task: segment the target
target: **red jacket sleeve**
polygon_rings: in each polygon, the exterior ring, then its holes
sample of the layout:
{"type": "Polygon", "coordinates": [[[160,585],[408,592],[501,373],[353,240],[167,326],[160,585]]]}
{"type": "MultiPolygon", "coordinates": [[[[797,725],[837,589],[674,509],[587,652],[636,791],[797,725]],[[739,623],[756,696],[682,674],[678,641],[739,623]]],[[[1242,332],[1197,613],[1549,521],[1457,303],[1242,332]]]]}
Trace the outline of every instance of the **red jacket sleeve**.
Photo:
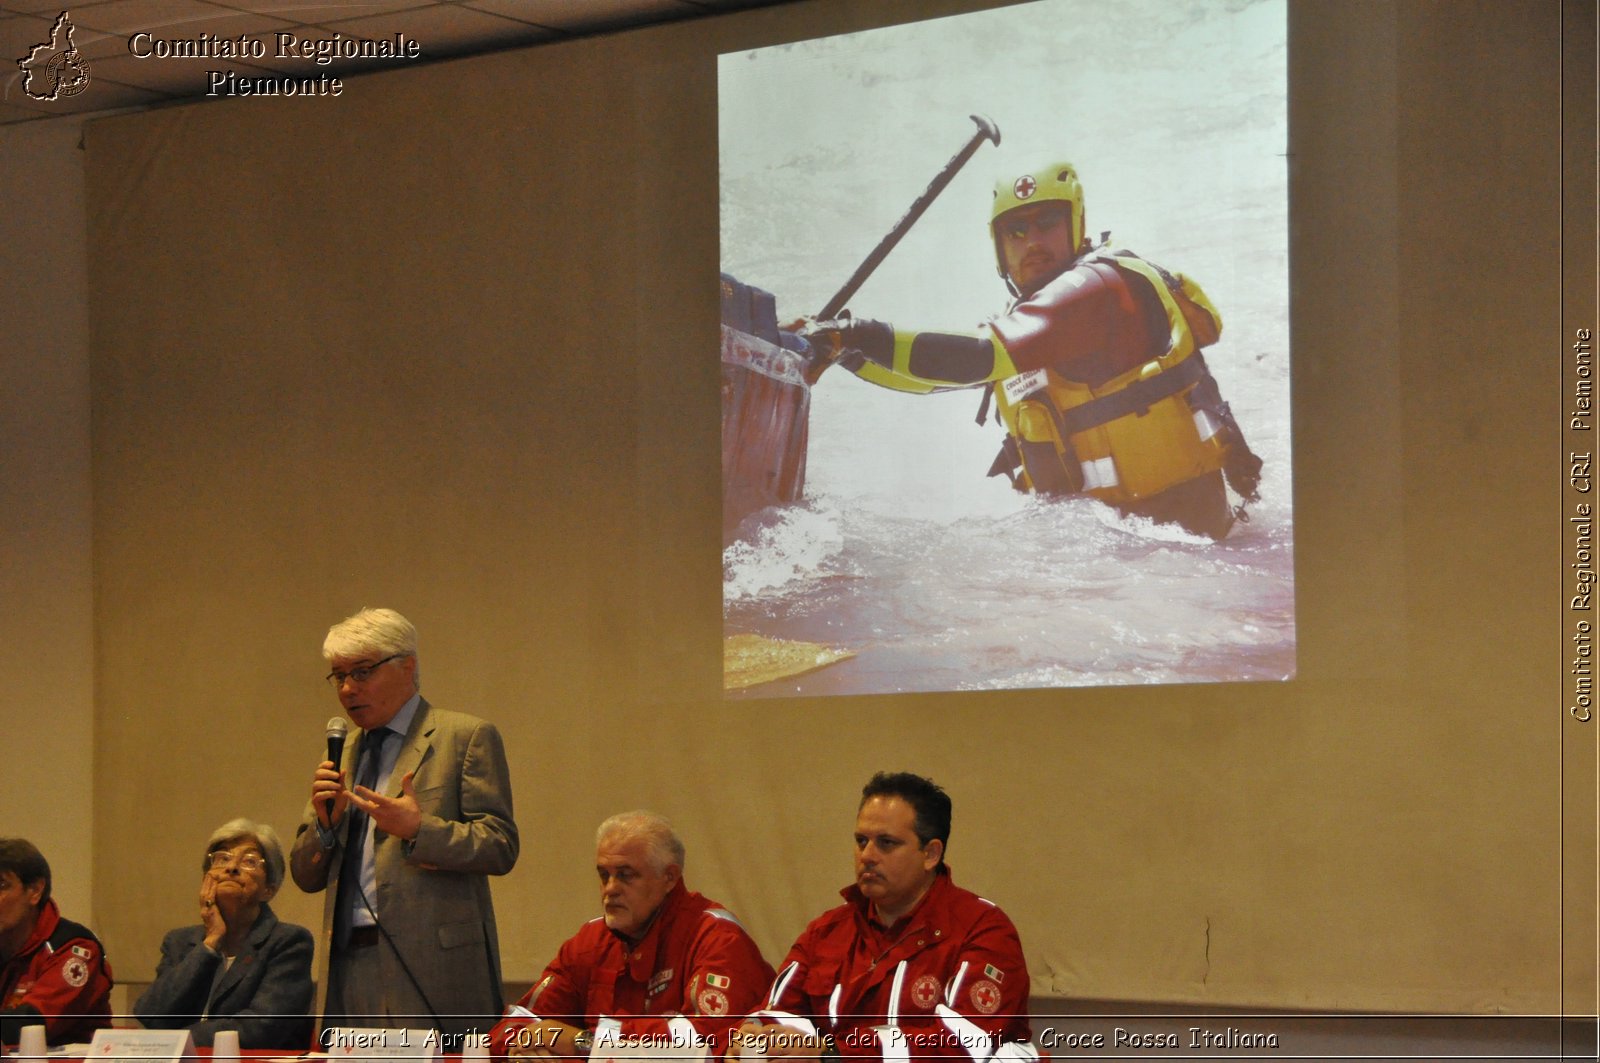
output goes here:
{"type": "MultiPolygon", "coordinates": [[[[590,966],[579,962],[574,939],[570,939],[561,946],[556,957],[515,1006],[543,1018],[564,1022],[582,1028],[585,1024],[585,1001],[587,993],[587,972],[590,966]]],[[[490,1051],[497,1056],[504,1056],[511,1039],[532,1021],[526,1017],[507,1015],[492,1029],[490,1036],[490,1051]]]]}
{"type": "MultiPolygon", "coordinates": [[[[686,956],[682,997],[677,1010],[693,1027],[698,1037],[713,1044],[713,1056],[719,1057],[725,1049],[729,1033],[739,1025],[745,1015],[759,1008],[771,982],[773,973],[751,937],[733,920],[707,912],[702,918],[701,927],[686,956]]],[[[623,1038],[641,1038],[664,1043],[671,1034],[670,1015],[619,1016],[623,1038]]]]}
{"type": "Polygon", "coordinates": [[[791,948],[776,972],[766,999],[758,1005],[761,1009],[791,1013],[814,1021],[825,1032],[825,1016],[818,1016],[819,1006],[805,990],[811,961],[807,945],[809,936],[803,935],[791,948]]]}
{"type": "Polygon", "coordinates": [[[1019,372],[1048,367],[1069,378],[1097,386],[1131,367],[1162,353],[1165,334],[1154,328],[1151,314],[1159,312],[1159,304],[1152,293],[1140,301],[1120,271],[1101,261],[1077,266],[991,323],[992,331],[999,337],[1019,372]]]}
{"type": "Polygon", "coordinates": [[[71,938],[52,950],[47,946],[34,957],[26,976],[32,979],[32,985],[25,992],[9,997],[0,1017],[4,1040],[15,1042],[21,1027],[41,1022],[45,1025],[47,1041],[53,1045],[88,1039],[94,1029],[109,1025],[109,995],[113,979],[98,942],[91,938],[71,938]]]}

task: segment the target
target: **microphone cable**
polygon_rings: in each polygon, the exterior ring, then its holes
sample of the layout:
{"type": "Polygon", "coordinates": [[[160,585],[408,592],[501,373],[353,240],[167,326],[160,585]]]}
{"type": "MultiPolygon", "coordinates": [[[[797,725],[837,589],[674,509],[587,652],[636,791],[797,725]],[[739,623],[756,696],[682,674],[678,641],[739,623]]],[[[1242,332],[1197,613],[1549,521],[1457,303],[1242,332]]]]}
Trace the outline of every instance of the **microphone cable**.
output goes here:
{"type": "Polygon", "coordinates": [[[445,1034],[444,1025],[436,1010],[406,961],[405,957],[392,937],[379,919],[365,892],[358,875],[355,879],[358,895],[363,906],[372,917],[373,923],[394,954],[411,985],[423,1002],[441,1035],[445,1034]]]}

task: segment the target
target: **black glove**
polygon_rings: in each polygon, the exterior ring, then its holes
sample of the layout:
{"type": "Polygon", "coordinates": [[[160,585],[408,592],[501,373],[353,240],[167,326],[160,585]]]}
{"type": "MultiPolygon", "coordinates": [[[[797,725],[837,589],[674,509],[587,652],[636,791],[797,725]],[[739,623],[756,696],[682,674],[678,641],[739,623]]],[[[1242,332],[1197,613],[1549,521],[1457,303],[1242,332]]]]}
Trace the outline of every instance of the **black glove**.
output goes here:
{"type": "Polygon", "coordinates": [[[871,319],[853,319],[847,313],[836,319],[806,322],[798,331],[811,348],[813,363],[830,364],[836,362],[853,371],[868,361],[890,369],[893,365],[894,333],[891,325],[871,319]]]}

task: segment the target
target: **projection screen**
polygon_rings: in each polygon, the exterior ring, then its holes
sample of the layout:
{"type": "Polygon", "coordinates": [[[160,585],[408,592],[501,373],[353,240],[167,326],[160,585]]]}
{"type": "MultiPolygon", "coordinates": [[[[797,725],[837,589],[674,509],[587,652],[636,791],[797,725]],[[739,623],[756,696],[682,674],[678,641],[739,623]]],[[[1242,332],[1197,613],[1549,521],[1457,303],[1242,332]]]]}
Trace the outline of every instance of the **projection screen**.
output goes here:
{"type": "MultiPolygon", "coordinates": [[[[1286,7],[1280,2],[1227,5],[1046,1],[720,55],[719,142],[725,339],[723,361],[725,682],[730,691],[767,696],[1290,679],[1295,669],[1288,266],[1286,7]],[[786,327],[757,344],[764,292],[774,297],[766,330],[820,312],[883,237],[892,241],[840,312],[887,322],[906,332],[993,336],[986,323],[1015,302],[998,273],[990,203],[1021,205],[1015,193],[1055,163],[1070,164],[1082,189],[1087,260],[1125,250],[1194,279],[1220,312],[1223,337],[1202,355],[1221,392],[1213,412],[1239,434],[1233,457],[1261,456],[1261,483],[1230,474],[1225,505],[1239,515],[1220,540],[1193,524],[1154,521],[1123,490],[1175,494],[1204,483],[1205,455],[1191,459],[1149,402],[1120,409],[1118,450],[1094,466],[1079,452],[1096,444],[1087,434],[1068,439],[1070,484],[1051,494],[1014,490],[1025,469],[1005,457],[998,397],[1029,376],[918,395],[869,385],[840,367],[806,382],[805,340],[786,327]],[[975,135],[980,143],[963,167],[945,165],[975,135]]],[[[1117,340],[1063,312],[1054,346],[1087,374],[1117,340]]],[[[1092,378],[1097,399],[1117,390],[1108,370],[1092,378]]]]}

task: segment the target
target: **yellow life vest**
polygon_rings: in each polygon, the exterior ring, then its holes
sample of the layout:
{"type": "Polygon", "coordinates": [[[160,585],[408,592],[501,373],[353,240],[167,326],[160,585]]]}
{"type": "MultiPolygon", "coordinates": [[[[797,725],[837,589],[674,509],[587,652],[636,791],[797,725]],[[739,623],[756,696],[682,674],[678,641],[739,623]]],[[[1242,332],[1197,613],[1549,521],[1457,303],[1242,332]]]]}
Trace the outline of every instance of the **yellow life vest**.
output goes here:
{"type": "Polygon", "coordinates": [[[1220,336],[1221,317],[1196,283],[1135,257],[1097,253],[1090,258],[1144,278],[1160,299],[1170,329],[1166,352],[1095,387],[1068,379],[1046,367],[1001,380],[994,389],[998,413],[1015,444],[1023,468],[1017,485],[1029,490],[1063,493],[1085,492],[1113,505],[1130,504],[1197,477],[1222,469],[1227,456],[1227,439],[1219,414],[1191,401],[1191,393],[1210,376],[1198,349],[1220,336]]]}

